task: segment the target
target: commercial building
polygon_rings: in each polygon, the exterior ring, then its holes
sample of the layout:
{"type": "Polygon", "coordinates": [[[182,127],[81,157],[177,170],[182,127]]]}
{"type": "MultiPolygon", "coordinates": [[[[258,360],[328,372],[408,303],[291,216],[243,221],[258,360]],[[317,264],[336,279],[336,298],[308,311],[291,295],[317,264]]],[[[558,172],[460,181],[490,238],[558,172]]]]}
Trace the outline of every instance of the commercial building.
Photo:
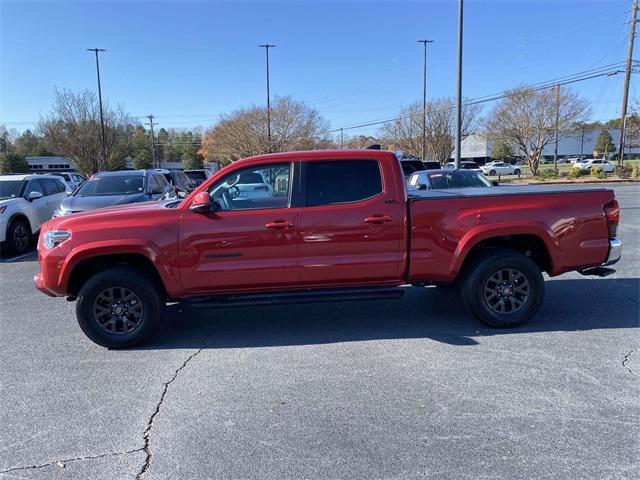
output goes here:
{"type": "MultiPolygon", "coordinates": [[[[597,139],[600,133],[600,129],[574,133],[569,136],[560,137],[558,144],[558,158],[568,158],[580,156],[585,157],[591,157],[594,152],[597,139]]],[[[467,160],[472,160],[481,163],[492,160],[493,141],[487,139],[485,135],[479,134],[471,135],[463,140],[461,146],[461,158],[467,160]]],[[[542,157],[546,159],[552,159],[554,155],[555,144],[552,140],[543,150],[542,157]]],[[[628,147],[625,148],[625,155],[640,155],[640,147],[636,146],[628,147]]],[[[612,137],[615,144],[618,141],[620,133],[619,129],[607,129],[612,137]]],[[[602,156],[605,152],[598,152],[598,156],[602,156]]],[[[608,152],[610,156],[617,152],[608,152]]]]}

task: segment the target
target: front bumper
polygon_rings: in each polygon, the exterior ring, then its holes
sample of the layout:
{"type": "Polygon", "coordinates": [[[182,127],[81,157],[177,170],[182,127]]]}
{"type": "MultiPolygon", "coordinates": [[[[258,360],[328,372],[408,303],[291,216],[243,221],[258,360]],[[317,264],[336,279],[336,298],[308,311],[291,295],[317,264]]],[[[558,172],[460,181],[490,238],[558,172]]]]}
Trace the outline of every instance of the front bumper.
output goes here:
{"type": "Polygon", "coordinates": [[[622,252],[622,242],[618,238],[614,238],[609,240],[609,250],[607,258],[603,265],[605,266],[612,265],[616,263],[620,260],[622,252]]]}

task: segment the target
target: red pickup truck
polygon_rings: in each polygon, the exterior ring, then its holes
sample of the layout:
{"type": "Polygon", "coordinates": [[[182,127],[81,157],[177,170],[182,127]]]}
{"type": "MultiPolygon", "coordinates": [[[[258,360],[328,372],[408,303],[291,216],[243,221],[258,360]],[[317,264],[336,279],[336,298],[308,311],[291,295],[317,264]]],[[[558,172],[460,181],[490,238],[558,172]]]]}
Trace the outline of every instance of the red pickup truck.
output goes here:
{"type": "Polygon", "coordinates": [[[262,304],[397,297],[404,291],[399,285],[457,285],[467,309],[483,322],[496,327],[518,326],[531,318],[542,304],[544,287],[542,271],[554,276],[570,271],[602,276],[614,271],[603,266],[619,261],[622,246],[616,235],[620,211],[612,190],[509,186],[407,191],[400,164],[392,152],[368,150],[341,150],[269,154],[237,161],[216,173],[182,201],[149,202],[80,213],[51,220],[43,226],[37,250],[42,271],[35,276],[36,287],[48,295],[76,300],[77,318],[82,329],[95,343],[112,348],[133,346],[147,341],[159,327],[167,301],[187,301],[193,304],[262,304]]]}

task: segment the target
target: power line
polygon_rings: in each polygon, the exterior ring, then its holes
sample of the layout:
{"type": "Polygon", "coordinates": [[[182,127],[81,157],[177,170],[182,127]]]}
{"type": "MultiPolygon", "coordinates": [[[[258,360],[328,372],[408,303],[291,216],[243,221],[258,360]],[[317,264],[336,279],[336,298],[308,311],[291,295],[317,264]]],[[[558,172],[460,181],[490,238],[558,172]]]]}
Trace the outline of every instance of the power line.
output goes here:
{"type": "MultiPolygon", "coordinates": [[[[525,90],[538,91],[554,87],[556,85],[566,85],[604,76],[611,76],[622,72],[622,70],[614,70],[575,78],[551,84],[544,82],[543,84],[518,87],[514,90],[525,90]]],[[[320,134],[331,133],[335,133],[341,129],[348,130],[389,123],[390,122],[410,118],[412,114],[396,115],[392,117],[380,120],[368,122],[360,124],[345,126],[320,132],[320,134]]],[[[482,97],[463,103],[463,106],[467,106],[490,102],[506,98],[513,89],[505,91],[507,93],[497,94],[490,96],[482,97]]]]}

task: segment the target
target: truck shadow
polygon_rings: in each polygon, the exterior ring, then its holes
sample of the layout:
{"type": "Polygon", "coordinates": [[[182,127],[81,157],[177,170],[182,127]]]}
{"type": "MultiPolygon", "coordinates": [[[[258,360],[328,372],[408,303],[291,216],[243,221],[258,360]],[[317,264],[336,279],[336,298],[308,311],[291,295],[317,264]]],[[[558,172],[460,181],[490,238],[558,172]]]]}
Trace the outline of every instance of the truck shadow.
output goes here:
{"type": "Polygon", "coordinates": [[[547,280],[546,298],[540,312],[528,325],[512,329],[495,329],[485,326],[466,312],[462,305],[457,291],[453,289],[425,288],[409,288],[402,299],[361,302],[329,303],[259,307],[229,307],[198,309],[181,304],[170,306],[162,329],[143,349],[204,348],[241,348],[304,345],[375,340],[425,338],[452,345],[470,346],[479,344],[479,337],[487,336],[558,331],[575,331],[596,329],[635,328],[640,327],[640,309],[639,305],[640,279],[586,279],[547,280]]]}

